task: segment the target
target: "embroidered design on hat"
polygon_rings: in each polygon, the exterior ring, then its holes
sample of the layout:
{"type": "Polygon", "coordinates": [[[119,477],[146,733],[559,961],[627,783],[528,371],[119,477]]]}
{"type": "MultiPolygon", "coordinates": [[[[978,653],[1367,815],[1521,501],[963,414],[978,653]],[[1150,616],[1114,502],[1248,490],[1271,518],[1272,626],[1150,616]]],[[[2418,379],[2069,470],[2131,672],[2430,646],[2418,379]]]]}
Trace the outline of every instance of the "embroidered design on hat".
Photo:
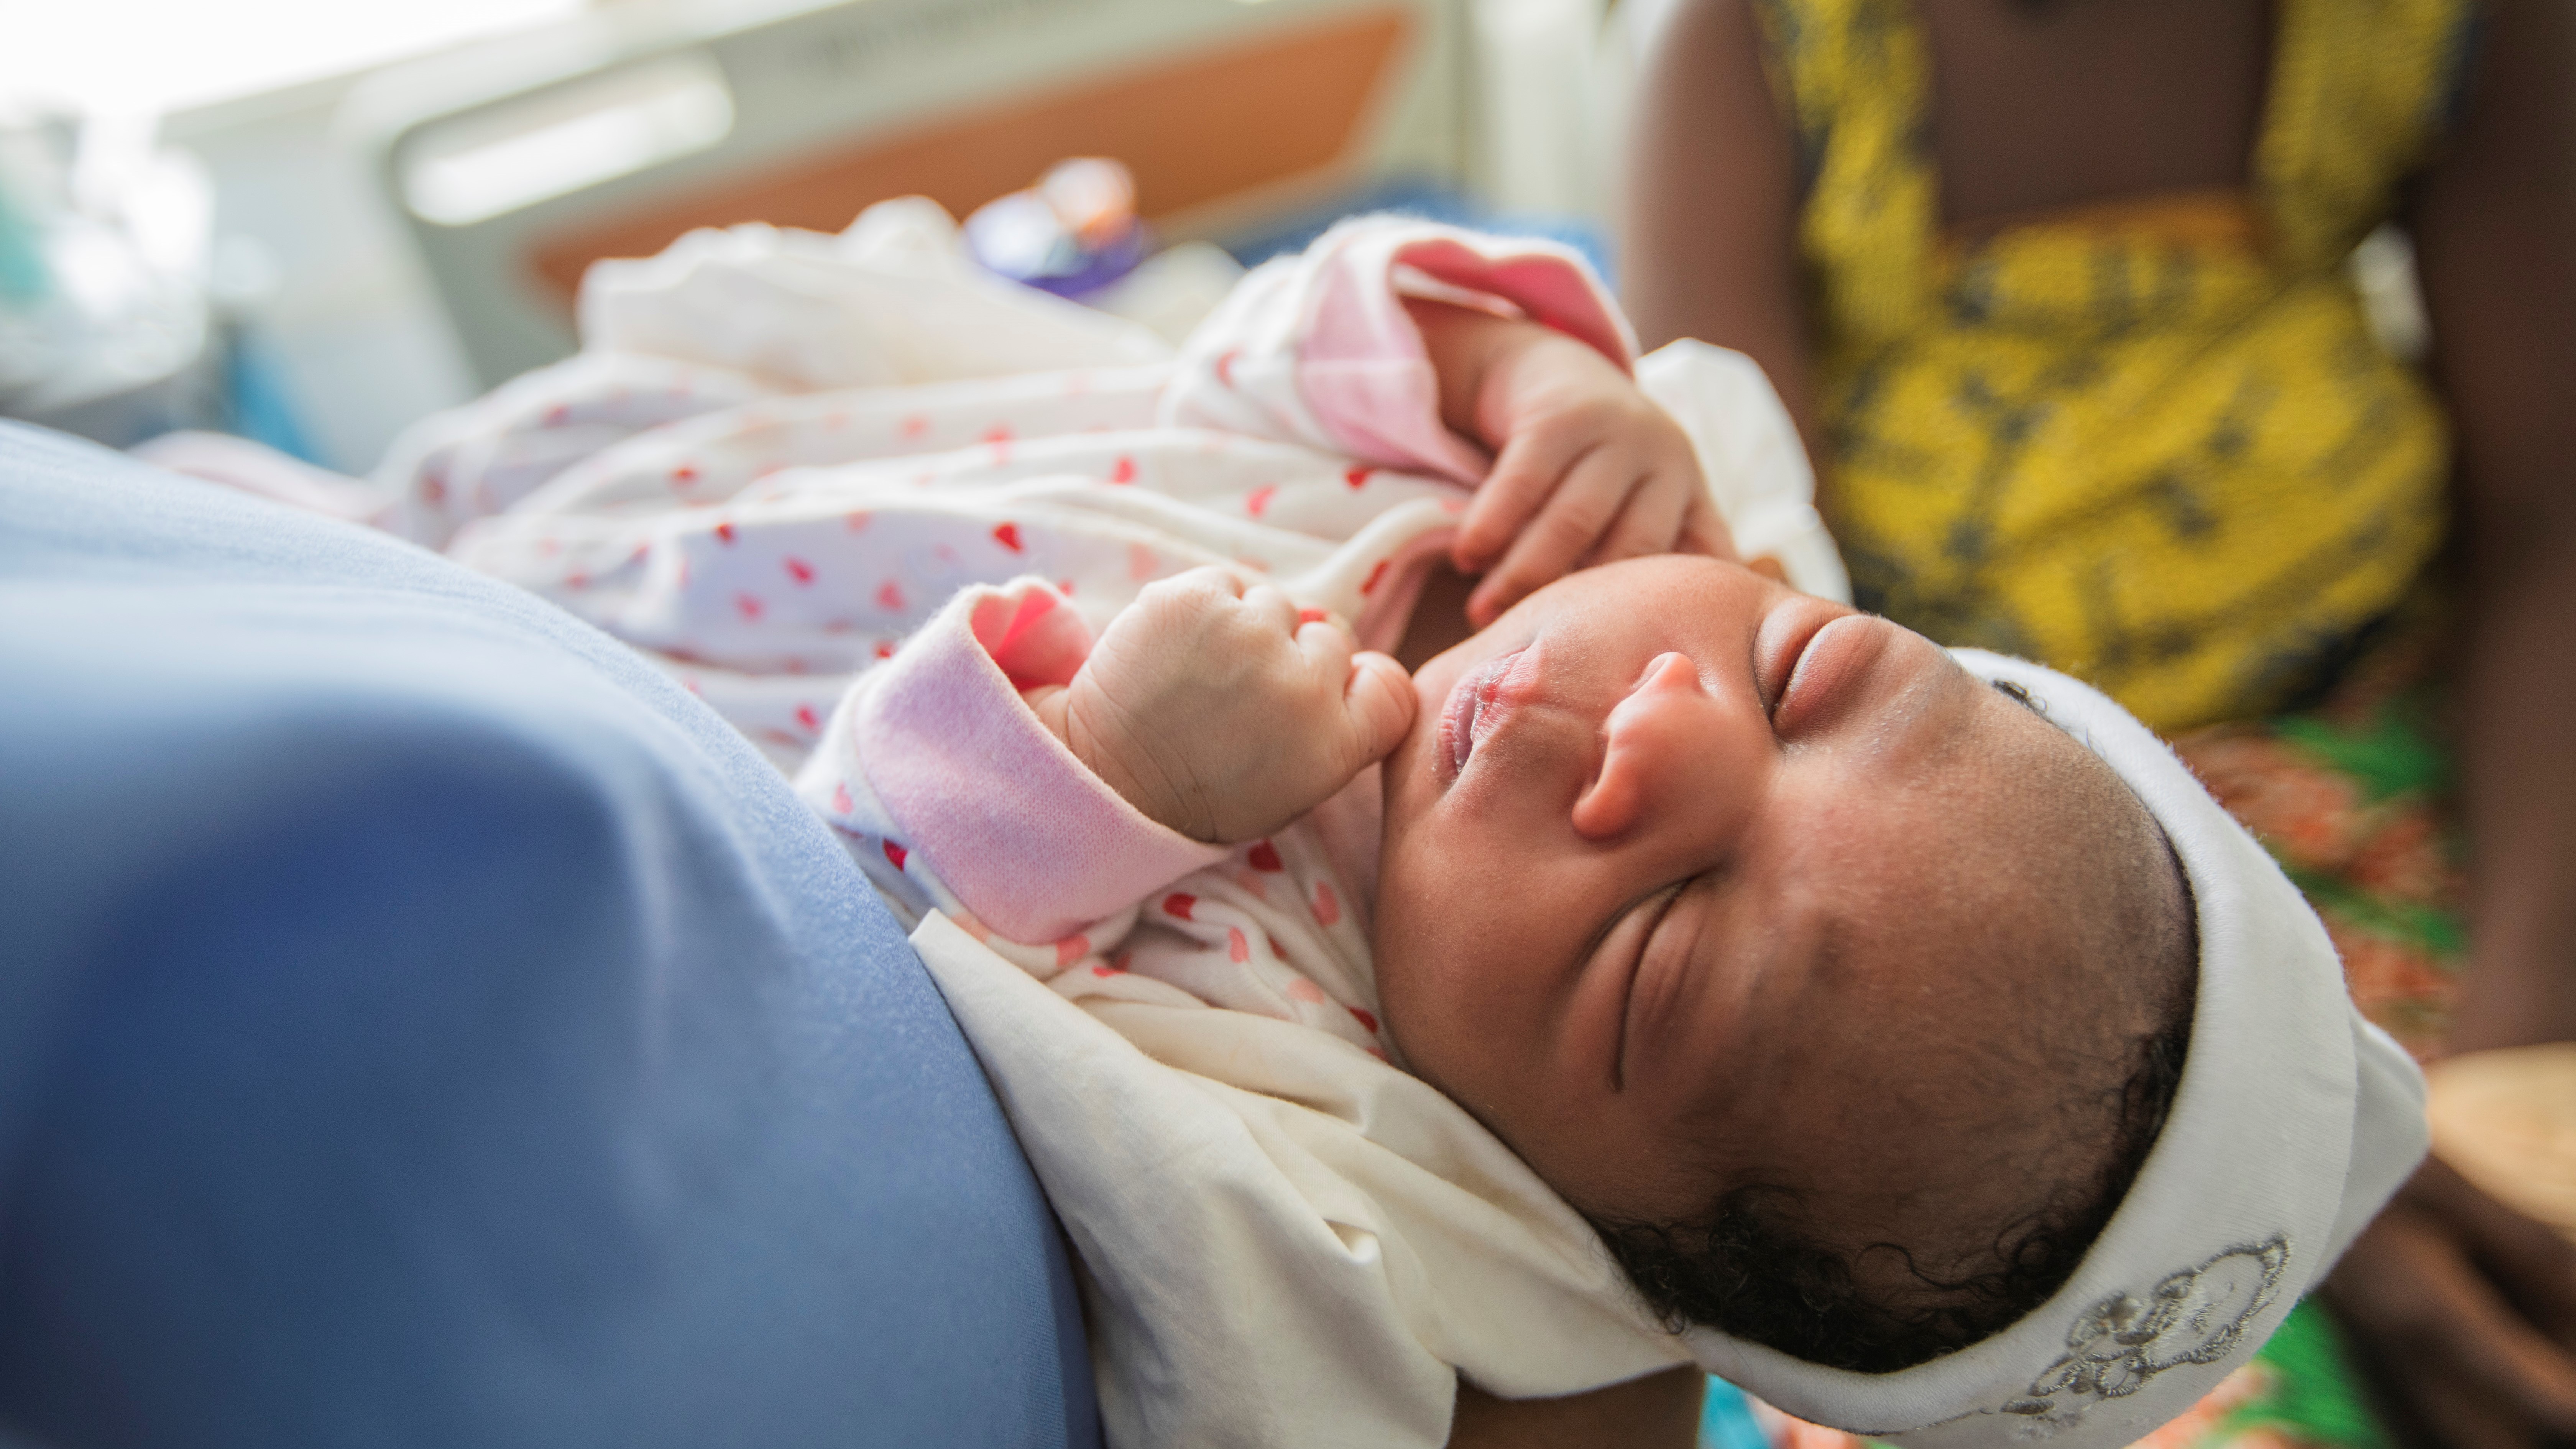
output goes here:
{"type": "Polygon", "coordinates": [[[2079,1315],[2067,1334],[2068,1352],[2035,1378],[2026,1396],[2002,1404],[2003,1412],[2071,1423],[2094,1403],[2133,1395],[2159,1373],[2186,1364],[2210,1364],[2224,1359],[2239,1346],[2252,1322],[2273,1300],[2291,1257],[2287,1237],[2277,1234],[2263,1243],[2227,1248],[2197,1266],[2169,1274],[2143,1296],[2116,1292],[2079,1315]]]}

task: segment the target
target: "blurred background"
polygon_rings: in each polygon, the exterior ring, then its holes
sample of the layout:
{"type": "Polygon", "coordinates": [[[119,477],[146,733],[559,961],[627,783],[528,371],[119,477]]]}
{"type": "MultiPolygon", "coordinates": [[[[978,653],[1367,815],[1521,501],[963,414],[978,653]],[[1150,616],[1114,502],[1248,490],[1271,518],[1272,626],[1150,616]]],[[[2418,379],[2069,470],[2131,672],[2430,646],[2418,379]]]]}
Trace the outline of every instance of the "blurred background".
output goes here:
{"type": "MultiPolygon", "coordinates": [[[[574,351],[573,299],[590,261],[652,254],[690,228],[760,222],[836,233],[878,200],[924,194],[965,223],[968,249],[990,270],[1180,334],[1249,267],[1353,212],[1388,208],[1570,242],[1616,276],[1612,214],[1640,48],[1665,0],[336,0],[85,0],[14,8],[0,56],[0,411],[124,447],[181,427],[237,432],[336,473],[365,475],[404,426],[574,351]]],[[[2363,1003],[2422,1056],[2435,1057],[2466,936],[2446,755],[2414,732],[2420,669],[2451,657],[2447,637],[2400,629],[2328,708],[2279,723],[2220,725],[2181,740],[2188,758],[2319,900],[2363,1003]]],[[[2324,1316],[2303,1311],[2256,1366],[2154,1442],[2162,1449],[2376,1448],[2392,1442],[2324,1316]]],[[[2346,262],[2380,342],[2409,365],[2427,334],[2407,243],[2382,226],[2346,262]]],[[[1715,1386],[1703,1439],[1724,1449],[1853,1442],[1781,1419],[1715,1386]]]]}
{"type": "MultiPolygon", "coordinates": [[[[1600,257],[1615,98],[1625,83],[1624,25],[1597,0],[478,0],[253,0],[217,7],[163,0],[99,0],[19,15],[0,65],[0,410],[122,445],[186,424],[241,432],[327,468],[363,474],[402,425],[573,350],[570,303],[582,269],[599,255],[648,255],[689,227],[759,221],[837,232],[871,201],[919,192],[963,219],[1069,156],[1112,156],[1129,168],[1132,192],[1086,203],[1146,225],[1082,261],[1094,292],[1152,253],[1187,243],[1129,303],[1180,325],[1244,263],[1301,240],[1341,213],[1386,206],[1568,238],[1600,257]]],[[[1044,270],[1046,246],[1003,210],[975,233],[988,262],[1044,270]]]]}

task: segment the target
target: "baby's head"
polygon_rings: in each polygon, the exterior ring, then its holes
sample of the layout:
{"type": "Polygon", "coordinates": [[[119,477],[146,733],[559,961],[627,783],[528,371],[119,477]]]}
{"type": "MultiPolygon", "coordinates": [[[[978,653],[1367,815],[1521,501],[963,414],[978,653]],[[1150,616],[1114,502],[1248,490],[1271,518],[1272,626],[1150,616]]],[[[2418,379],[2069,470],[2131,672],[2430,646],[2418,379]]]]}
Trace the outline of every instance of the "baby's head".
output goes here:
{"type": "Polygon", "coordinates": [[[1978,681],[1920,635],[1705,559],[1663,556],[1591,570],[1562,579],[1417,673],[1418,723],[1389,761],[1375,948],[1388,1029],[1415,1069],[1479,1116],[1596,1225],[1638,1288],[1660,1312],[1836,1367],[1889,1371],[1966,1345],[2020,1318],[2064,1282],[2128,1188],[2172,1100],[2189,1029],[2197,955],[2190,900],[2157,826],[2112,770],[2021,701],[1978,681]]]}

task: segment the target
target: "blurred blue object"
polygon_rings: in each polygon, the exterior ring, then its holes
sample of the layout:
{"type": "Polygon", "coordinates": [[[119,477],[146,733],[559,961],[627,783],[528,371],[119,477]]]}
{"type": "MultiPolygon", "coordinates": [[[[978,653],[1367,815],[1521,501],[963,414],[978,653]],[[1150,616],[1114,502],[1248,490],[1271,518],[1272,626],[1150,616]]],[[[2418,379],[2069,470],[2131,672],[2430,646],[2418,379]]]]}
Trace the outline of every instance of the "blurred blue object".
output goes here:
{"type": "Polygon", "coordinates": [[[968,216],[963,228],[968,254],[993,273],[1058,296],[1081,300],[1133,272],[1151,247],[1151,234],[1134,212],[1134,179],[1123,164],[1106,158],[1079,157],[1057,162],[1033,188],[998,197],[968,216]]]}
{"type": "Polygon", "coordinates": [[[0,922],[0,1427],[54,1446],[1093,1445],[1099,1440],[1087,1358],[1061,1236],[975,1062],[904,940],[832,837],[747,744],[667,678],[561,611],[402,543],[183,480],[42,431],[0,425],[0,922]]]}
{"type": "Polygon", "coordinates": [[[209,312],[199,275],[171,258],[168,247],[147,247],[121,204],[105,210],[83,204],[74,185],[85,126],[69,115],[41,111],[24,115],[0,114],[0,415],[33,420],[122,448],[175,428],[211,424],[219,384],[208,342],[209,312]]]}
{"type": "Polygon", "coordinates": [[[226,409],[228,430],[308,463],[322,463],[289,397],[280,371],[259,339],[239,326],[222,327],[226,409]]]}
{"type": "Polygon", "coordinates": [[[1724,1380],[1711,1377],[1707,1383],[1699,1435],[1699,1449],[1771,1449],[1770,1441],[1755,1418],[1746,1394],[1724,1380]]]}
{"type": "Polygon", "coordinates": [[[1357,191],[1249,236],[1231,239],[1225,248],[1247,267],[1302,249],[1344,217],[1380,212],[1403,215],[1505,235],[1536,237],[1565,244],[1583,255],[1607,285],[1615,286],[1607,238],[1595,227],[1573,216],[1501,211],[1434,180],[1394,179],[1357,191]]]}
{"type": "Polygon", "coordinates": [[[12,200],[5,176],[0,176],[0,306],[21,306],[39,301],[51,291],[52,278],[43,253],[42,239],[28,215],[12,200]]]}

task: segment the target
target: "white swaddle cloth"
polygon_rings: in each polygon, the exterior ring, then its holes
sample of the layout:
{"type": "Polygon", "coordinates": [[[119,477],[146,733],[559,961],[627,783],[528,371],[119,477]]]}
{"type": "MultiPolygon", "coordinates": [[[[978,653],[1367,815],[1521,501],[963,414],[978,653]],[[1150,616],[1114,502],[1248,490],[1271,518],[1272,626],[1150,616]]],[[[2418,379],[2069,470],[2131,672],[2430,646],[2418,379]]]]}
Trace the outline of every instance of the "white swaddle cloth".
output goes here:
{"type": "Polygon", "coordinates": [[[1638,1305],[1587,1225],[1477,1121],[1423,1083],[1311,1029],[1234,1011],[1069,1002],[935,914],[912,937],[985,1066],[1081,1258],[1106,1423],[1112,1445],[1439,1445],[1447,1437],[1456,1374],[1503,1397],[1562,1395],[1692,1361],[1800,1417],[1917,1447],[2044,1441],[2068,1449],[2123,1446],[2186,1409],[2253,1353],[2411,1170],[2425,1149],[2421,1078],[2407,1056],[2351,1007],[2332,945],[2293,885],[2161,742],[2105,697],[2051,670],[1975,650],[1955,653],[1972,674],[2021,684],[2048,717],[2111,764],[2155,816],[2181,859],[2195,902],[2202,957],[2187,1067],[2165,1129],[2119,1210],[2063,1290],[2012,1327],[1967,1349],[1894,1374],[1831,1370],[1708,1330],[1669,1336],[1638,1305]]]}

